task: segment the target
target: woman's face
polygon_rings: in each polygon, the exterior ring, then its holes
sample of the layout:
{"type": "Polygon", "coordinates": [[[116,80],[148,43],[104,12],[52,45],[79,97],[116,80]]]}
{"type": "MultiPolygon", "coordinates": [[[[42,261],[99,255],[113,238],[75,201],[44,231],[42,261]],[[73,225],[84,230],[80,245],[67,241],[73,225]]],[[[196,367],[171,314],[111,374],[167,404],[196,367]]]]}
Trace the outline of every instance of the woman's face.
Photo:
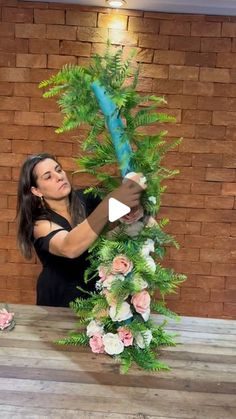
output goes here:
{"type": "Polygon", "coordinates": [[[71,186],[66,174],[62,169],[59,163],[52,159],[46,158],[45,160],[41,161],[36,165],[34,169],[34,173],[36,178],[36,187],[32,187],[31,190],[33,194],[40,197],[43,196],[47,200],[59,200],[63,198],[68,196],[71,191],[71,186]]]}

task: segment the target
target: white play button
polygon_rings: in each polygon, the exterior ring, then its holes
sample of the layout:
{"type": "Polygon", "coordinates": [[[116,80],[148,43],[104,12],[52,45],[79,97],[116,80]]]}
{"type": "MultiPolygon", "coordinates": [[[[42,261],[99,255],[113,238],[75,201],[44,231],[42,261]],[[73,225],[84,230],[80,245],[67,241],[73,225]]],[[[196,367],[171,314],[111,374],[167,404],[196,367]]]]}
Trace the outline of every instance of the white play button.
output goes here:
{"type": "Polygon", "coordinates": [[[110,222],[113,222],[117,220],[127,214],[131,211],[130,207],[129,207],[118,200],[114,198],[109,198],[108,209],[108,217],[110,222]]]}

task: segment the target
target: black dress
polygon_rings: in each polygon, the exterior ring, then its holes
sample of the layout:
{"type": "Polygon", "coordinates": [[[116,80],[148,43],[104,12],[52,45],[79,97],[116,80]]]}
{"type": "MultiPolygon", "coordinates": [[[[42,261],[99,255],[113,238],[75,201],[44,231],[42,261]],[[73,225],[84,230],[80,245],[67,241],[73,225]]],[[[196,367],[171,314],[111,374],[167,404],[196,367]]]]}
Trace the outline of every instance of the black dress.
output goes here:
{"type": "MultiPolygon", "coordinates": [[[[68,221],[62,216],[53,211],[50,211],[50,220],[60,226],[61,228],[51,232],[47,236],[41,237],[35,240],[34,243],[35,250],[43,266],[43,269],[39,276],[37,283],[37,305],[64,307],[68,307],[69,303],[78,297],[88,298],[88,294],[86,294],[76,288],[78,284],[82,289],[94,291],[96,279],[85,284],[84,279],[84,271],[89,267],[89,263],[86,259],[88,255],[87,251],[78,257],[71,259],[55,255],[49,252],[49,243],[52,238],[57,232],[62,230],[71,231],[72,228],[68,221]]],[[[77,191],[81,200],[84,205],[86,212],[86,218],[96,207],[100,201],[89,194],[84,195],[82,190],[77,191]]]]}

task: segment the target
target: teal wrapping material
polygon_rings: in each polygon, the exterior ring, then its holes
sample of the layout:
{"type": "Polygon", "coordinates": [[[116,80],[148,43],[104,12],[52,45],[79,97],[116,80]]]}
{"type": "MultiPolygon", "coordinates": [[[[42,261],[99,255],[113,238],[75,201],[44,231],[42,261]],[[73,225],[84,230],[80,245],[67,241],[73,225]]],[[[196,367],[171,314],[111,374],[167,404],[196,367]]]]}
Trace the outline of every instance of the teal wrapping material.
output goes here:
{"type": "Polygon", "coordinates": [[[117,158],[120,167],[121,173],[123,177],[129,172],[133,171],[130,164],[130,160],[132,152],[132,149],[128,140],[124,136],[124,130],[125,128],[116,106],[112,100],[106,92],[104,87],[100,85],[98,81],[94,81],[91,85],[93,91],[98,102],[99,106],[105,117],[107,127],[111,135],[112,140],[117,158]]]}

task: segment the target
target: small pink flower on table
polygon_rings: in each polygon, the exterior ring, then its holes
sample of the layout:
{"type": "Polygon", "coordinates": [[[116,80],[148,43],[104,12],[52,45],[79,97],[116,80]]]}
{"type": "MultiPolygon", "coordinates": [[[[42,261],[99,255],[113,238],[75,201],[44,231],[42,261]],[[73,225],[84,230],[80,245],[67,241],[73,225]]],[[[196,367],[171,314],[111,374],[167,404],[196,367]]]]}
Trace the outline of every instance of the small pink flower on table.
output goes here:
{"type": "Polygon", "coordinates": [[[96,333],[90,338],[89,343],[90,346],[92,350],[92,352],[97,353],[104,353],[104,347],[102,335],[98,333],[96,333]]]}
{"type": "Polygon", "coordinates": [[[131,301],[137,313],[141,314],[144,320],[147,321],[149,317],[150,313],[150,305],[151,299],[149,294],[146,290],[142,290],[142,291],[138,293],[133,295],[131,301]]]}
{"type": "Polygon", "coordinates": [[[9,312],[4,308],[0,310],[0,330],[3,330],[7,328],[11,325],[12,322],[14,317],[14,313],[11,313],[9,312]]]}
{"type": "Polygon", "coordinates": [[[119,337],[123,343],[125,347],[130,346],[133,344],[133,337],[131,331],[127,329],[128,328],[122,326],[118,328],[118,333],[119,337]]]}

